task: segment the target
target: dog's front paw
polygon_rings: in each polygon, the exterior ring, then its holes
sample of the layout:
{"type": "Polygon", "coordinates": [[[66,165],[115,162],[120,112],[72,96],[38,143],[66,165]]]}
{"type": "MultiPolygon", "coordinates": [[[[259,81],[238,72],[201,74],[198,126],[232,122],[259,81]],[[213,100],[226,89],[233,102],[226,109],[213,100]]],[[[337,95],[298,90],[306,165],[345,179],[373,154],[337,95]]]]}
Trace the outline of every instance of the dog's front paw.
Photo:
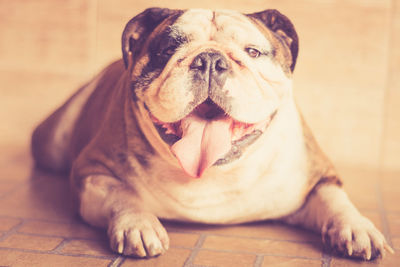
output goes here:
{"type": "Polygon", "coordinates": [[[131,256],[144,257],[153,257],[164,253],[169,248],[169,239],[166,231],[156,216],[146,213],[124,212],[113,216],[108,227],[108,234],[111,248],[118,253],[131,256]]]}
{"type": "Polygon", "coordinates": [[[383,235],[376,228],[370,220],[361,215],[353,216],[340,215],[334,217],[323,226],[322,231],[322,235],[323,243],[342,255],[366,260],[370,260],[380,256],[385,256],[385,250],[393,253],[392,248],[387,243],[383,235]]]}

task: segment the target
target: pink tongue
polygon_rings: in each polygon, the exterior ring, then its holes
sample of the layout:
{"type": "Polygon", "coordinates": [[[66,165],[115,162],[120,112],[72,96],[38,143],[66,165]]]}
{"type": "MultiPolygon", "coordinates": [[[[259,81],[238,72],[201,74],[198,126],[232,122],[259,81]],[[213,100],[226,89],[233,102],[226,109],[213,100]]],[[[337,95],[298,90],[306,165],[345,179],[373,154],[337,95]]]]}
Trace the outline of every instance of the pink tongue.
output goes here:
{"type": "Polygon", "coordinates": [[[181,139],[174,144],[171,148],[172,151],[178,159],[182,167],[186,173],[193,177],[200,177],[207,168],[213,165],[216,161],[224,156],[231,149],[231,127],[232,119],[224,117],[224,118],[209,121],[192,114],[181,120],[181,125],[183,133],[181,139]]]}

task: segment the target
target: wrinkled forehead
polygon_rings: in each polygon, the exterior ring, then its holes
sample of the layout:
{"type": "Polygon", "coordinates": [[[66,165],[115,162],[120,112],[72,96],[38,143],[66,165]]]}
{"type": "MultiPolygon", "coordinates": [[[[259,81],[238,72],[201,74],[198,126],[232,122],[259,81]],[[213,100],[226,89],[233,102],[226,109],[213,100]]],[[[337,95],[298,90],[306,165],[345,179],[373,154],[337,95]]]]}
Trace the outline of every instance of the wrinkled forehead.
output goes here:
{"type": "Polygon", "coordinates": [[[178,35],[184,35],[191,41],[214,41],[222,43],[225,42],[233,42],[243,44],[251,44],[261,46],[266,49],[270,49],[271,45],[267,38],[248,17],[236,11],[224,10],[220,10],[216,11],[199,9],[189,9],[179,17],[172,26],[173,32],[178,35]]]}

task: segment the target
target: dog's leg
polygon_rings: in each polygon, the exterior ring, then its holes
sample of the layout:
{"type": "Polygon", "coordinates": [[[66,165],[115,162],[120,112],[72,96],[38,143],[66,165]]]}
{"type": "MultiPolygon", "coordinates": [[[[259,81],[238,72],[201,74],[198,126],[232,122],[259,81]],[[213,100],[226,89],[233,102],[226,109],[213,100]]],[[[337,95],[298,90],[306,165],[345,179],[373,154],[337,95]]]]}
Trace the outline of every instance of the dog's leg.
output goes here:
{"type": "Polygon", "coordinates": [[[321,184],[316,187],[303,207],[298,211],[292,215],[284,219],[287,223],[299,225],[321,233],[322,237],[323,243],[343,255],[369,260],[381,255],[384,256],[386,250],[393,253],[393,251],[386,241],[383,235],[376,228],[370,220],[360,214],[360,213],[351,202],[342,188],[333,184],[321,184]]]}
{"type": "Polygon", "coordinates": [[[169,239],[166,230],[161,224],[157,217],[140,207],[140,203],[128,186],[115,178],[108,176],[96,175],[86,177],[83,181],[82,190],[79,197],[80,203],[80,214],[85,221],[95,226],[107,228],[111,248],[115,251],[121,254],[142,257],[159,255],[165,252],[169,246],[169,239]]]}

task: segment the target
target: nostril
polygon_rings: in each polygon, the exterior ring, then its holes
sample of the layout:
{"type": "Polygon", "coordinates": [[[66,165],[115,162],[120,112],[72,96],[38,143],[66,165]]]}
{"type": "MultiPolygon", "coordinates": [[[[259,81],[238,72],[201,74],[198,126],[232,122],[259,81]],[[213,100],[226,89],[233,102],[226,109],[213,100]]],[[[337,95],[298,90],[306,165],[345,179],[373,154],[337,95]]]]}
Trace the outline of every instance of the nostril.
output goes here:
{"type": "Polygon", "coordinates": [[[193,60],[193,61],[190,66],[191,69],[204,70],[205,67],[205,63],[203,59],[199,56],[197,57],[193,60]]]}
{"type": "Polygon", "coordinates": [[[225,71],[228,69],[228,65],[226,61],[227,60],[222,59],[218,59],[216,62],[215,67],[216,71],[220,72],[225,71]]]}

